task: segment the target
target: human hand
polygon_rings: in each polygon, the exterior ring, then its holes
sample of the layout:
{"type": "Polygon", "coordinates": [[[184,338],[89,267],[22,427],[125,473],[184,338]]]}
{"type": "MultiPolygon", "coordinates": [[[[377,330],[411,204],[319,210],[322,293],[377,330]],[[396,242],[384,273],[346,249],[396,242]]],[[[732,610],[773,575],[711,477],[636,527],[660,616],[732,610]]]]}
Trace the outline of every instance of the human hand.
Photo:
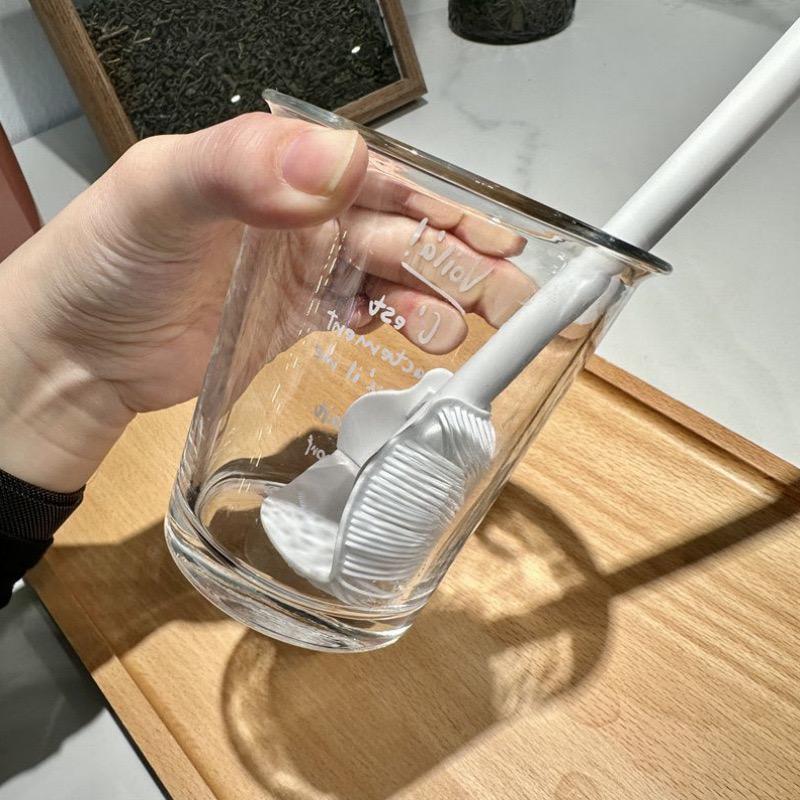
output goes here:
{"type": "MultiPolygon", "coordinates": [[[[152,138],[136,145],[105,175],[5,262],[0,273],[0,294],[7,302],[0,324],[0,441],[4,442],[0,466],[22,478],[56,490],[69,491],[83,484],[135,413],[165,407],[195,396],[204,373],[244,223],[255,227],[306,230],[346,211],[355,253],[367,215],[381,214],[382,245],[371,248],[358,266],[373,275],[365,282],[365,296],[385,296],[409,315],[422,304],[440,303],[442,337],[420,345],[441,353],[459,343],[466,331],[462,315],[430,286],[396,267],[409,231],[425,216],[452,238],[464,257],[488,258],[498,273],[511,265],[503,259],[521,245],[513,236],[467,217],[448,204],[422,199],[396,180],[388,187],[365,179],[367,149],[357,133],[325,131],[297,121],[253,113],[196,134],[152,138]]],[[[503,282],[488,280],[479,292],[465,293],[458,303],[499,325],[509,304],[491,292],[503,282]]],[[[513,308],[533,291],[524,277],[515,284],[513,308]]],[[[351,325],[365,326],[372,320],[355,318],[351,325]]],[[[376,241],[364,228],[360,239],[376,241]]]]}

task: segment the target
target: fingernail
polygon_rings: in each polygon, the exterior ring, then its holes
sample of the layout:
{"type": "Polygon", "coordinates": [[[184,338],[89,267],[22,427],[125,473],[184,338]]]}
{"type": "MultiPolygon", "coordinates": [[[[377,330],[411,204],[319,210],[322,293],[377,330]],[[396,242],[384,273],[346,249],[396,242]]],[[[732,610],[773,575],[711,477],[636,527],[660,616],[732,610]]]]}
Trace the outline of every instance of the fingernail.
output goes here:
{"type": "Polygon", "coordinates": [[[351,161],[358,139],[357,131],[342,131],[323,129],[307,130],[299,135],[288,145],[283,155],[281,166],[282,174],[287,183],[302,193],[320,196],[330,196],[335,192],[351,161]]]}

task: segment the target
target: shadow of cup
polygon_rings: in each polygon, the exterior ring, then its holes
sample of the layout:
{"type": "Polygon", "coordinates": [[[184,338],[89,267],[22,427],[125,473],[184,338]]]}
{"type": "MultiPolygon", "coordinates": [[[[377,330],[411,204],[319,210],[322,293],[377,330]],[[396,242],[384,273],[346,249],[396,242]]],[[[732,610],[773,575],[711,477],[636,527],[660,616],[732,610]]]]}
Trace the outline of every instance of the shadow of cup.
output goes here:
{"type": "Polygon", "coordinates": [[[509,484],[407,636],[387,649],[351,656],[314,653],[283,645],[249,631],[242,637],[227,666],[223,689],[223,710],[229,735],[243,764],[256,780],[280,798],[334,798],[366,800],[391,796],[498,723],[532,711],[585,679],[602,655],[607,637],[609,594],[583,544],[565,522],[525,490],[509,484]]]}

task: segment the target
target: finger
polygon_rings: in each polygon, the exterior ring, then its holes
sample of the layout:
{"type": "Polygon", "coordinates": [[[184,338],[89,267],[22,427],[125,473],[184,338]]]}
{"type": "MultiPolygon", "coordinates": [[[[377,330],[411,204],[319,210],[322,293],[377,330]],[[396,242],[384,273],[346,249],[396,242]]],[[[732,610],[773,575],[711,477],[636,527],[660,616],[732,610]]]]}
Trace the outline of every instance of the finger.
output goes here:
{"type": "Polygon", "coordinates": [[[429,228],[400,215],[382,214],[376,220],[376,212],[353,206],[343,218],[342,223],[347,232],[347,256],[353,264],[363,271],[397,284],[436,295],[462,312],[475,311],[497,328],[530,297],[534,290],[533,282],[509,261],[477,253],[456,236],[429,228]]]}
{"type": "Polygon", "coordinates": [[[441,354],[449,352],[458,346],[465,339],[468,329],[464,317],[450,304],[432,295],[379,278],[371,276],[365,282],[364,289],[368,297],[368,312],[372,319],[377,319],[401,332],[403,336],[426,352],[434,354],[441,354]]]}
{"type": "Polygon", "coordinates": [[[485,254],[508,258],[521,254],[527,242],[525,238],[496,222],[469,213],[465,213],[462,218],[452,231],[457,236],[476,250],[485,254]]]}
{"type": "Polygon", "coordinates": [[[381,327],[383,323],[378,319],[370,315],[368,309],[369,298],[364,296],[359,298],[353,309],[347,322],[347,326],[360,333],[365,334],[372,332],[381,327]]]}
{"type": "Polygon", "coordinates": [[[418,220],[427,218],[432,227],[452,232],[473,248],[485,254],[500,257],[510,257],[521,253],[526,243],[525,238],[505,226],[469,211],[458,205],[419,188],[414,184],[400,177],[383,173],[372,166],[368,171],[357,201],[358,205],[370,209],[405,215],[418,220]]]}
{"type": "MultiPolygon", "coordinates": [[[[123,219],[137,230],[149,230],[156,246],[172,243],[183,246],[185,233],[218,221],[234,219],[258,227],[286,228],[316,225],[338,214],[355,199],[364,177],[368,158],[365,143],[355,131],[331,131],[301,121],[280,118],[264,113],[252,113],[192,134],[154,137],[135,144],[96,185],[93,198],[96,205],[106,201],[122,213],[112,214],[112,218],[123,219]]],[[[109,215],[106,207],[102,216],[107,220],[109,215]]]]}

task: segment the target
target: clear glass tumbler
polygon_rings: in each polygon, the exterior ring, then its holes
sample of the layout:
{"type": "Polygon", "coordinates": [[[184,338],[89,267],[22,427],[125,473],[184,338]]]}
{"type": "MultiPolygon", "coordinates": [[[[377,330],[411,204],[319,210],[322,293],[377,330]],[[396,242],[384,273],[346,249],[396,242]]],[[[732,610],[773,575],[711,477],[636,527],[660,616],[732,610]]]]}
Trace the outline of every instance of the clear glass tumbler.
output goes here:
{"type": "Polygon", "coordinates": [[[334,128],[357,128],[368,144],[370,160],[365,184],[354,204],[336,219],[316,227],[291,231],[246,228],[225,304],[220,329],[190,429],[165,524],[168,545],[179,568],[201,593],[232,617],[261,632],[293,644],[320,650],[359,651],[390,645],[406,631],[500,491],[505,480],[634,287],[649,274],[670,272],[664,261],[559,212],[368,129],[284,95],[266,93],[271,112],[334,128]],[[580,319],[559,334],[491,402],[491,414],[441,399],[449,380],[492,335],[567,263],[590,252],[594,263],[619,272],[622,288],[599,319],[580,319]]]}

